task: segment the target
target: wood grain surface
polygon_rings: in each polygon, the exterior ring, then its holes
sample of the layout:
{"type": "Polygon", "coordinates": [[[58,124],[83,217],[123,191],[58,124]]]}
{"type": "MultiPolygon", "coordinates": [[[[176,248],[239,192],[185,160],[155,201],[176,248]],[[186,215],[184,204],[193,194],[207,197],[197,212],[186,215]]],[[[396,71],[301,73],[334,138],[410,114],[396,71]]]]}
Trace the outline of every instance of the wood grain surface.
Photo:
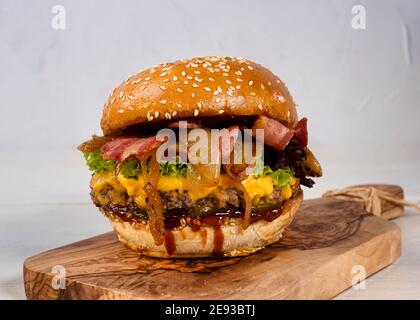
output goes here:
{"type": "MultiPolygon", "coordinates": [[[[25,291],[28,299],[329,299],[350,287],[355,276],[354,267],[359,265],[364,267],[367,277],[395,261],[401,255],[401,237],[399,228],[393,223],[384,219],[367,214],[358,203],[327,199],[305,200],[293,223],[286,232],[282,242],[248,257],[222,260],[210,259],[189,260],[185,259],[158,259],[143,257],[119,243],[112,232],[101,235],[42,253],[27,259],[24,264],[25,291]],[[60,279],[64,285],[61,289],[52,284],[57,284],[56,266],[65,272],[65,278],[60,279]]],[[[375,185],[377,187],[402,196],[402,190],[399,186],[375,185]]],[[[398,217],[402,212],[402,208],[389,205],[385,209],[398,217]]]]}

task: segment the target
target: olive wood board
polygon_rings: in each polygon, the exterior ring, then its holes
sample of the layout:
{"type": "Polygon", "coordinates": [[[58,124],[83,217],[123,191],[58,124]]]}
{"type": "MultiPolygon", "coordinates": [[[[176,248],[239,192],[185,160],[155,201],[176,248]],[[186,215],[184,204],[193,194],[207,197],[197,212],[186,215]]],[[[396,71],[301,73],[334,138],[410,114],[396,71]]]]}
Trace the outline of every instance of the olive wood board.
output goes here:
{"type": "MultiPolygon", "coordinates": [[[[351,286],[360,267],[364,267],[366,277],[371,275],[394,262],[401,255],[401,235],[398,226],[392,222],[366,213],[360,203],[323,198],[304,201],[293,222],[285,232],[283,241],[248,257],[228,259],[160,259],[141,256],[118,241],[112,231],[107,233],[35,255],[24,262],[24,280],[27,299],[331,299],[351,286]],[[57,265],[65,272],[57,273],[57,265]]],[[[403,208],[388,203],[383,205],[386,215],[394,218],[403,214],[403,208]]],[[[379,188],[403,197],[403,190],[397,185],[373,185],[379,188]]]]}

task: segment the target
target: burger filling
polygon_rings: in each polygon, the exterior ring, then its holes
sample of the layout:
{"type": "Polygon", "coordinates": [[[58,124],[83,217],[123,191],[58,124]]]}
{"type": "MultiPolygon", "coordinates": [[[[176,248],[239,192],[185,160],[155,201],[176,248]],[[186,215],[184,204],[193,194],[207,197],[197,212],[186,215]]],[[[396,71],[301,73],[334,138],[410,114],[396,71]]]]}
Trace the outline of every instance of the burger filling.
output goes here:
{"type": "MultiPolygon", "coordinates": [[[[92,201],[105,213],[127,221],[149,223],[151,231],[156,243],[162,243],[165,230],[181,226],[184,220],[193,220],[199,224],[209,217],[242,218],[245,227],[259,219],[272,219],[281,214],[282,205],[300,191],[300,185],[311,187],[314,183],[308,176],[321,176],[322,172],[318,162],[307,147],[306,119],[301,120],[294,128],[289,128],[274,120],[262,116],[253,121],[251,128],[265,128],[264,143],[264,164],[257,174],[246,174],[247,165],[230,164],[219,166],[218,172],[213,165],[203,165],[197,169],[177,158],[170,162],[156,162],[156,149],[159,144],[153,134],[147,136],[128,133],[115,137],[95,137],[78,148],[83,151],[88,167],[93,173],[90,184],[92,201]],[[211,175],[211,182],[201,183],[196,182],[206,180],[211,175]]],[[[243,126],[234,129],[242,130],[243,126]]]]}

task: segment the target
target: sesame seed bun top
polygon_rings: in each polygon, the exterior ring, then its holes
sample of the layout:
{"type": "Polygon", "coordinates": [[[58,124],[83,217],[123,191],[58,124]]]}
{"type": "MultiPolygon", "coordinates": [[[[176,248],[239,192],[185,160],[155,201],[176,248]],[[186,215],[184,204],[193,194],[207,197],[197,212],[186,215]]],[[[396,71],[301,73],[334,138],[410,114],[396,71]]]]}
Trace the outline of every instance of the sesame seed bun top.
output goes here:
{"type": "Polygon", "coordinates": [[[119,86],[113,90],[104,107],[101,123],[102,129],[105,135],[110,135],[120,132],[129,126],[145,123],[156,123],[165,120],[195,117],[218,116],[238,116],[265,115],[288,125],[294,125],[297,120],[296,108],[292,98],[285,84],[269,70],[258,64],[246,59],[235,57],[225,57],[209,56],[185,59],[159,65],[142,71],[130,77],[119,86]]]}

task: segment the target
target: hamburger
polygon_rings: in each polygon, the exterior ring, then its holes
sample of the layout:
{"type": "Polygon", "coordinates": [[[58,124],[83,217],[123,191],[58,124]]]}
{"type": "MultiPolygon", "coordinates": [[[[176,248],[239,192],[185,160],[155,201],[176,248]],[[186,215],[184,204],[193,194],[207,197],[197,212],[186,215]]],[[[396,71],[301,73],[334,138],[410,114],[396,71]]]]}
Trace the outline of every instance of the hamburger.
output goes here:
{"type": "Polygon", "coordinates": [[[312,187],[314,181],[310,178],[323,175],[319,163],[308,147],[307,118],[298,119],[295,104],[285,84],[268,69],[247,59],[232,57],[207,56],[164,63],[142,71],[130,77],[113,90],[104,106],[101,123],[103,135],[93,137],[79,146],[92,173],[90,184],[92,201],[110,222],[120,241],[144,255],[164,258],[229,257],[250,255],[280,240],[285,229],[291,222],[303,198],[301,186],[312,187]],[[195,129],[208,134],[207,145],[212,162],[193,161],[192,143],[189,137],[181,143],[181,135],[191,136],[195,129]],[[238,149],[244,151],[246,146],[254,155],[259,144],[261,152],[250,161],[244,161],[244,152],[236,158],[237,142],[246,137],[238,149]],[[173,131],[174,140],[160,135],[163,129],[173,131]],[[177,156],[162,160],[162,155],[168,155],[169,151],[177,156]],[[214,139],[209,132],[224,132],[214,139]],[[221,142],[212,148],[215,140],[221,142]],[[167,148],[161,152],[164,143],[167,148]]]}

